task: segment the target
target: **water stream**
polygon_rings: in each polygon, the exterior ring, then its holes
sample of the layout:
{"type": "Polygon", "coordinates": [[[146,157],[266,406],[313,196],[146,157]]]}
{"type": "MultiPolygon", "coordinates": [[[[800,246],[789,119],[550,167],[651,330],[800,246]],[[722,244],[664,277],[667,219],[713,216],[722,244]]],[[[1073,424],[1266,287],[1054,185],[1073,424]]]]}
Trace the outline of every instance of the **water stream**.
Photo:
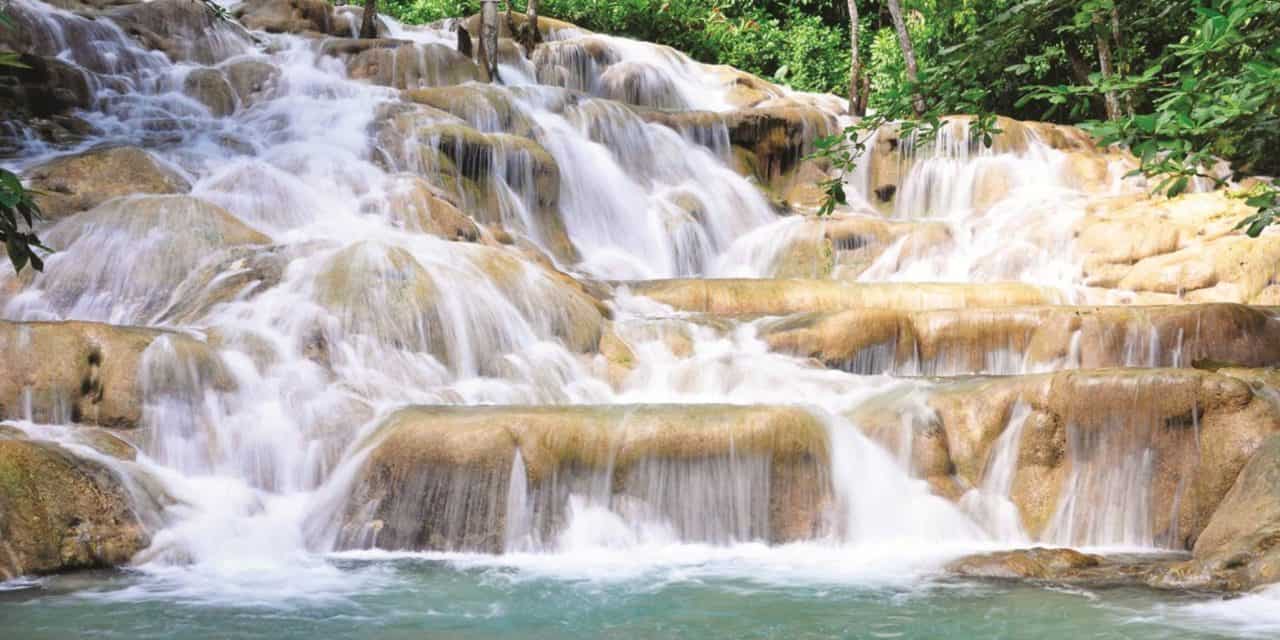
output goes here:
{"type": "MultiPolygon", "coordinates": [[[[779,214],[755,183],[732,170],[728,127],[711,117],[734,108],[720,72],[663,47],[562,30],[530,60],[504,61],[502,86],[467,85],[465,118],[436,107],[389,116],[405,104],[393,88],[353,79],[343,59],[320,53],[318,41],[293,35],[214,30],[206,53],[177,63],[136,43],[109,19],[90,20],[33,0],[13,0],[12,9],[47,51],[81,68],[94,86],[94,106],[79,113],[94,133],[71,150],[30,140],[6,165],[21,169],[102,145],[139,145],[191,184],[190,196],[135,195],[52,223],[42,234],[57,251],[35,278],[0,270],[0,310],[7,321],[78,320],[168,328],[217,346],[213,365],[169,338],[156,339],[141,357],[142,420],[130,438],[140,451],[136,462],[121,462],[80,445],[69,413],[32,403],[15,425],[33,437],[56,439],[132,478],[153,539],[126,572],[14,581],[0,585],[0,618],[27,638],[56,637],[79,625],[106,635],[209,637],[406,637],[435,632],[539,637],[772,635],[770,616],[784,611],[799,636],[931,637],[1076,636],[1124,625],[1130,638],[1215,637],[1280,629],[1274,614],[1234,624],[1232,606],[1139,591],[1098,594],[941,579],[941,564],[963,553],[1032,542],[1009,498],[1027,406],[1013,410],[978,483],[958,503],[936,495],[909,457],[866,434],[856,411],[874,398],[927,396],[938,383],[907,366],[853,374],[769,349],[760,320],[682,312],[619,287],[607,302],[613,329],[635,358],[619,380],[595,352],[600,312],[578,284],[685,277],[773,279],[791,249],[822,235],[825,224],[779,214]],[[501,555],[465,548],[430,551],[397,549],[367,521],[344,527],[348,500],[389,416],[407,405],[604,407],[707,404],[800,406],[824,431],[831,495],[813,539],[770,546],[771,459],[736,449],[699,461],[654,456],[621,472],[581,469],[553,489],[537,486],[521,449],[504,468],[445,481],[440,512],[463,521],[476,503],[500,505],[501,555]],[[484,183],[458,192],[460,208],[486,222],[481,243],[453,242],[419,232],[405,217],[404,197],[424,175],[484,183]],[[185,78],[209,65],[224,71],[255,64],[274,70],[261,90],[221,115],[183,92],[185,78]],[[710,115],[684,132],[648,119],[635,106],[710,115]]],[[[1065,250],[1085,192],[1060,177],[1068,157],[1031,134],[1018,149],[975,153],[954,131],[892,171],[904,174],[889,219],[943,224],[949,239],[922,253],[899,239],[858,275],[859,282],[1021,282],[1047,287],[1067,302],[1082,297],[1080,258],[1065,250]]],[[[1081,431],[1070,446],[1113,447],[1121,458],[1079,467],[1041,543],[1154,550],[1164,547],[1139,496],[1153,472],[1141,442],[1095,444],[1081,431]]],[[[409,27],[390,22],[390,35],[418,46],[424,91],[449,72],[438,51],[457,40],[447,26],[409,27]]],[[[1008,374],[1042,370],[994,346],[978,371],[931,366],[929,374],[1008,374]]],[[[1129,365],[1160,364],[1179,349],[1139,331],[1129,365]]],[[[853,217],[872,214],[877,177],[853,175],[853,217]]],[[[804,102],[844,123],[832,99],[787,93],[776,98],[804,102]]]]}

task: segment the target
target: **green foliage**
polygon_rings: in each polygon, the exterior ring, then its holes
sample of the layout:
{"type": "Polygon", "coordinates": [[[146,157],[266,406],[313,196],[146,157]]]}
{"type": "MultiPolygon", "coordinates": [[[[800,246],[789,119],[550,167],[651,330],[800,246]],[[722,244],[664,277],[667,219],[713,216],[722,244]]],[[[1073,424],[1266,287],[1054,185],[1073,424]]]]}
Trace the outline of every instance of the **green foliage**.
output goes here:
{"type": "MultiPolygon", "coordinates": [[[[614,34],[672,46],[703,62],[731,65],[763,77],[771,78],[801,90],[844,93],[847,87],[850,59],[848,47],[848,21],[843,2],[828,0],[801,0],[762,2],[743,0],[542,0],[540,15],[564,20],[593,31],[614,34]]],[[[382,0],[381,10],[407,23],[422,23],[473,14],[479,10],[478,0],[382,0]]],[[[517,1],[514,10],[523,11],[526,3],[517,1]]]]}
{"type": "MultiPolygon", "coordinates": [[[[17,175],[5,169],[0,169],[0,243],[4,244],[8,256],[15,270],[19,272],[29,263],[37,272],[43,269],[43,262],[36,249],[47,251],[34,232],[34,221],[40,217],[39,209],[33,200],[31,192],[25,189],[17,175]],[[26,231],[21,230],[22,222],[26,227],[26,231]]],[[[16,53],[0,52],[0,67],[26,68],[16,53]]],[[[14,28],[11,19],[0,10],[0,28],[14,28]]]]}
{"type": "MultiPolygon", "coordinates": [[[[1050,105],[1050,114],[1065,108],[1073,117],[1087,113],[1089,102],[1108,90],[1140,98],[1144,106],[1114,120],[1089,120],[1082,125],[1100,138],[1101,143],[1126,145],[1141,161],[1139,172],[1151,178],[1155,191],[1173,197],[1187,190],[1196,178],[1222,186],[1228,178],[1251,174],[1280,172],[1280,90],[1280,0],[1217,0],[1193,6],[1193,21],[1180,39],[1146,62],[1141,72],[1105,78],[1093,74],[1086,85],[1031,86],[1019,104],[1039,101],[1050,105]],[[1218,168],[1223,159],[1232,165],[1235,176],[1222,175],[1218,168]]],[[[1243,196],[1259,212],[1239,223],[1253,237],[1280,218],[1280,195],[1271,183],[1263,183],[1243,196]]]]}
{"type": "Polygon", "coordinates": [[[40,217],[39,209],[32,200],[30,192],[25,189],[17,176],[8,170],[0,169],[0,239],[15,270],[20,272],[28,263],[37,271],[43,270],[43,262],[36,249],[47,251],[33,230],[34,220],[40,217]],[[24,232],[20,227],[23,222],[28,229],[24,232]]]}

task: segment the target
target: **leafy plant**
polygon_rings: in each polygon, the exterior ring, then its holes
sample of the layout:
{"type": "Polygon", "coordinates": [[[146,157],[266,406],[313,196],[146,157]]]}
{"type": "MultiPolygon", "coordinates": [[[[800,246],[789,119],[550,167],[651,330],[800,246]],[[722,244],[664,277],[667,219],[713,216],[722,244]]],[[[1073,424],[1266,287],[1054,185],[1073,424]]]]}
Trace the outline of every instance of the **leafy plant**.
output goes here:
{"type": "MultiPolygon", "coordinates": [[[[26,190],[17,175],[0,167],[0,239],[15,270],[19,272],[29,263],[37,272],[43,270],[43,261],[35,250],[50,251],[41,244],[34,230],[34,221],[40,217],[40,213],[30,191],[26,190]],[[20,228],[21,223],[25,223],[26,231],[20,228]]],[[[9,52],[0,52],[0,68],[27,68],[21,63],[19,54],[9,52]]],[[[0,10],[0,28],[13,28],[12,20],[0,10]]]]}

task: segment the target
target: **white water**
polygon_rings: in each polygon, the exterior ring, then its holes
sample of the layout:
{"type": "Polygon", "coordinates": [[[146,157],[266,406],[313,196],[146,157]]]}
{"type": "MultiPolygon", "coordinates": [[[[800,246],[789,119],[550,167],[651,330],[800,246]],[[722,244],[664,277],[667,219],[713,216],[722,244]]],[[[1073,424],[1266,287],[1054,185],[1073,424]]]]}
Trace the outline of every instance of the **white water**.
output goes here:
{"type": "MultiPolygon", "coordinates": [[[[594,309],[570,288],[508,247],[452,242],[405,230],[391,201],[411,165],[388,171],[369,133],[397,91],[347,79],[345,65],[300,37],[259,34],[270,46],[234,48],[218,66],[253,60],[278,67],[279,77],[264,94],[221,119],[180,91],[193,66],[142,51],[107,21],[94,21],[96,52],[110,51],[111,66],[63,43],[52,51],[123,84],[101,83],[96,109],[80,114],[101,132],[83,145],[128,143],[146,147],[192,182],[192,195],[225,208],[237,222],[267,237],[271,252],[236,253],[218,239],[228,228],[182,202],[143,223],[107,208],[61,220],[43,233],[58,249],[45,271],[3,302],[5,319],[75,319],[172,327],[218,341],[218,371],[208,371],[164,338],[144,355],[145,406],[136,466],[89,453],[128,474],[142,468],[175,502],[154,516],[154,543],[134,561],[164,595],[252,600],[310,594],[322,598],[378,578],[340,573],[326,562],[347,492],[364,460],[363,442],[387,414],[406,404],[802,404],[829,430],[834,496],[826,538],[777,547],[761,544],[757,513],[762,467],[732,459],[721,469],[652,469],[652,479],[672,482],[687,505],[679,518],[645,503],[622,509],[587,490],[568,497],[567,522],[552,540],[535,540],[523,459],[518,456],[500,498],[507,514],[503,556],[434,554],[467,564],[500,565],[559,575],[632,575],[660,567],[729,563],[784,582],[799,576],[872,582],[915,580],[961,552],[1027,542],[1008,497],[1022,421],[1015,415],[994,448],[984,481],[959,506],[934,495],[904,462],[871,441],[845,415],[871,397],[928,383],[824,369],[768,350],[753,324],[706,322],[623,292],[610,303],[616,329],[635,354],[635,368],[614,387],[600,359],[581,356],[573,338],[594,309]],[[267,260],[278,274],[265,277],[244,255],[267,260]],[[673,351],[673,331],[688,345],[673,351]],[[216,389],[214,374],[234,382],[216,389]]],[[[483,89],[531,129],[560,170],[557,214],[580,260],[554,259],[559,267],[585,279],[647,279],[680,276],[769,277],[783,248],[809,236],[799,218],[779,217],[754,185],[729,169],[715,139],[704,145],[642,118],[609,98],[644,99],[663,108],[726,110],[726,91],[713,71],[666,49],[614,38],[563,33],[527,66],[503,66],[511,87],[483,89]],[[605,66],[570,51],[589,40],[618,59],[605,66]],[[573,62],[573,75],[547,75],[561,53],[573,62]]],[[[950,243],[922,256],[892,246],[860,276],[864,280],[973,282],[1019,280],[1074,290],[1081,267],[1063,248],[1083,198],[1058,178],[1062,154],[1033,139],[1027,153],[977,157],[950,148],[913,166],[893,212],[898,218],[938,218],[950,229],[950,243]],[[988,171],[1016,178],[1007,195],[984,209],[973,206],[973,186],[988,171]]],[[[540,216],[529,162],[496,152],[489,160],[506,230],[555,257],[553,231],[540,216]]],[[[1094,523],[1081,540],[1067,502],[1062,506],[1059,543],[1152,545],[1137,524],[1094,523]]],[[[90,28],[84,19],[21,0],[19,8],[52,21],[51,34],[90,28]]],[[[392,25],[393,35],[424,44],[452,43],[449,32],[392,25]]],[[[472,112],[467,124],[486,134],[503,130],[497,109],[472,112]]],[[[36,145],[15,164],[25,168],[64,151],[36,145]]],[[[31,435],[69,440],[72,428],[23,424],[31,435]]],[[[1105,496],[1141,480],[1125,477],[1106,487],[1105,496]]],[[[869,201],[874,186],[852,177],[858,194],[869,201]]]]}

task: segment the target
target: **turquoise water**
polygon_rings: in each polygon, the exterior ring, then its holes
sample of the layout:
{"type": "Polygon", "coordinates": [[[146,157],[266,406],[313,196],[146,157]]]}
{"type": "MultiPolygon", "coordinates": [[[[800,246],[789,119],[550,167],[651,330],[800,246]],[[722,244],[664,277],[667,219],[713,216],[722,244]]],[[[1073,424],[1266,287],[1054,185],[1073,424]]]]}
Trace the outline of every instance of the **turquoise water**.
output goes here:
{"type": "Polygon", "coordinates": [[[33,639],[92,638],[267,638],[315,640],[321,638],[787,638],[1110,638],[1122,639],[1277,637],[1280,626],[1248,613],[1245,624],[1220,611],[1249,606],[1247,601],[1220,602],[1213,598],[1124,588],[1096,590],[916,577],[904,582],[861,580],[863,584],[794,577],[738,575],[713,561],[645,570],[573,576],[558,570],[555,560],[524,567],[465,557],[403,557],[374,559],[330,559],[289,576],[246,571],[237,579],[201,583],[200,575],[177,570],[170,574],[115,572],[52,577],[24,586],[10,582],[0,596],[0,637],[33,639]]]}

